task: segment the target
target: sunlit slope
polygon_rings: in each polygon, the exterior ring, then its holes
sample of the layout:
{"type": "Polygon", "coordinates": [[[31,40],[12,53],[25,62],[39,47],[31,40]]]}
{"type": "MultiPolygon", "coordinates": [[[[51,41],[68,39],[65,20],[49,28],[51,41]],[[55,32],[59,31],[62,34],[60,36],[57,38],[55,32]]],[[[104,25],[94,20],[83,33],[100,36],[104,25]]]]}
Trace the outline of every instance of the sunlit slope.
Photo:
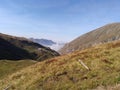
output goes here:
{"type": "Polygon", "coordinates": [[[3,78],[0,82],[0,90],[4,90],[3,89],[8,87],[9,90],[84,90],[89,89],[98,88],[98,86],[113,86],[116,84],[120,83],[120,41],[115,41],[115,42],[104,44],[92,47],[91,48],[80,51],[77,51],[73,53],[66,55],[50,59],[50,60],[43,61],[31,66],[24,69],[7,77],[3,78]],[[89,69],[88,71],[78,60],[81,60],[89,69]]]}
{"type": "Polygon", "coordinates": [[[110,42],[115,40],[119,40],[120,38],[120,23],[111,23],[113,24],[108,24],[104,26],[94,30],[83,35],[72,41],[64,46],[60,51],[61,54],[64,54],[76,51],[77,50],[81,50],[95,45],[98,44],[110,42]]]}

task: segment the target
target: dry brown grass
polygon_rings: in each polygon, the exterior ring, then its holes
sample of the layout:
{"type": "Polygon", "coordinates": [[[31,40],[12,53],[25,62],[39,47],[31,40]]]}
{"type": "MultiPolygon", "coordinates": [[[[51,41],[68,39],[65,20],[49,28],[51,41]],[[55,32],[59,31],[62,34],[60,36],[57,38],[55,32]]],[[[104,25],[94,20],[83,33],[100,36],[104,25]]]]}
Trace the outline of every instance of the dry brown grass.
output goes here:
{"type": "Polygon", "coordinates": [[[77,51],[73,53],[66,55],[50,59],[36,64],[26,68],[6,77],[1,80],[0,81],[0,90],[2,90],[9,85],[10,85],[9,90],[86,90],[98,88],[103,88],[98,86],[103,86],[105,89],[107,86],[111,86],[109,87],[116,85],[120,83],[120,41],[116,41],[118,42],[114,42],[93,47],[81,51],[77,51]],[[84,68],[78,61],[78,59],[80,59],[91,69],[90,71],[84,68]]]}

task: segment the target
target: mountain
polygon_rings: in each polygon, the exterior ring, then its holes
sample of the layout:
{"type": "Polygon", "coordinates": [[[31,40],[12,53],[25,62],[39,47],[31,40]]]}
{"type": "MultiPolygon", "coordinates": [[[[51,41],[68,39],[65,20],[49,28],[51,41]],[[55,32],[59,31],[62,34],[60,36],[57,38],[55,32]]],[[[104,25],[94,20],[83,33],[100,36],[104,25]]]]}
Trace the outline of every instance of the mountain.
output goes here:
{"type": "Polygon", "coordinates": [[[56,42],[51,40],[45,39],[38,39],[30,38],[31,41],[32,39],[32,41],[40,44],[44,46],[49,47],[54,50],[57,51],[65,45],[65,43],[61,42],[56,42]]]}
{"type": "Polygon", "coordinates": [[[5,59],[14,60],[27,59],[42,60],[50,58],[55,56],[59,56],[59,54],[55,51],[49,48],[43,46],[39,44],[33,42],[25,38],[21,37],[17,37],[4,34],[0,33],[0,59],[5,59]]]}
{"type": "Polygon", "coordinates": [[[93,47],[79,51],[74,52],[69,54],[53,58],[40,62],[37,63],[31,66],[25,68],[5,77],[1,79],[0,80],[0,90],[120,90],[120,41],[114,41],[114,42],[102,44],[103,45],[97,45],[93,47]],[[88,68],[88,69],[85,67],[86,65],[88,68]]]}
{"type": "Polygon", "coordinates": [[[32,39],[32,41],[40,44],[44,46],[50,46],[54,44],[55,44],[57,43],[51,40],[43,39],[38,39],[30,38],[31,41],[32,39]]]}
{"type": "Polygon", "coordinates": [[[77,50],[81,50],[95,45],[98,44],[109,42],[116,40],[119,40],[120,38],[120,23],[111,23],[113,24],[108,24],[104,26],[92,31],[85,34],[72,41],[64,46],[59,52],[62,54],[64,54],[72,52],[77,50]]]}

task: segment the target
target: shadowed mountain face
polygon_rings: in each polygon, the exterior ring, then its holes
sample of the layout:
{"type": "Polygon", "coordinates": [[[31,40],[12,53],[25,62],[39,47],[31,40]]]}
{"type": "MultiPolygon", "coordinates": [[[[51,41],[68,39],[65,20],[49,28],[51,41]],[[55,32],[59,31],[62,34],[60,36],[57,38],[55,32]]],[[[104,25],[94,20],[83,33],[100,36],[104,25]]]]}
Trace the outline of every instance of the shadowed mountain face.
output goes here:
{"type": "Polygon", "coordinates": [[[15,37],[3,34],[0,33],[0,59],[5,59],[14,60],[27,59],[42,60],[46,59],[56,56],[60,55],[56,52],[57,51],[52,50],[41,45],[33,42],[25,38],[15,37]]]}
{"type": "Polygon", "coordinates": [[[110,42],[115,40],[119,40],[120,38],[120,23],[112,23],[114,24],[109,24],[104,26],[92,31],[85,34],[72,41],[64,46],[60,51],[61,54],[64,54],[72,52],[76,50],[81,50],[87,48],[91,46],[95,46],[94,45],[103,43],[110,42]]]}
{"type": "Polygon", "coordinates": [[[16,47],[16,46],[1,38],[0,39],[0,59],[25,59],[29,57],[30,58],[32,58],[30,54],[31,53],[29,53],[25,50],[18,47],[16,47]]]}

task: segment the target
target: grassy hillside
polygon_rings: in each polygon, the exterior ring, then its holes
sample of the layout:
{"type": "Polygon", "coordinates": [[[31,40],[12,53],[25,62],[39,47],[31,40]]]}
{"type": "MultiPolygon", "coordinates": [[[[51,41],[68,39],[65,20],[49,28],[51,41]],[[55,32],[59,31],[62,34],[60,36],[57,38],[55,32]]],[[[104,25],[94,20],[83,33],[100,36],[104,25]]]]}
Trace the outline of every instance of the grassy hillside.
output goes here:
{"type": "MultiPolygon", "coordinates": [[[[95,46],[81,51],[77,51],[73,53],[66,55],[50,59],[36,64],[19,71],[0,80],[0,90],[6,89],[7,88],[10,90],[80,90],[93,89],[98,88],[102,86],[106,87],[109,86],[113,86],[120,83],[120,41],[116,41],[116,42],[109,43],[95,46]],[[90,70],[87,70],[82,64],[78,62],[79,59],[83,61],[82,62],[90,68],[90,70]]],[[[120,88],[119,89],[117,88],[119,90],[120,88]]]]}
{"type": "Polygon", "coordinates": [[[0,32],[0,59],[16,60],[25,59],[41,60],[47,59],[52,57],[60,55],[56,52],[57,51],[52,50],[49,48],[43,46],[39,44],[33,42],[25,38],[20,37],[16,37],[8,35],[2,34],[0,32]]]}
{"type": "Polygon", "coordinates": [[[8,60],[0,60],[0,79],[1,79],[8,76],[9,75],[18,71],[24,68],[34,64],[37,63],[36,61],[28,60],[12,61],[8,60]]]}
{"type": "Polygon", "coordinates": [[[77,50],[81,50],[95,45],[98,44],[109,42],[116,40],[119,40],[120,38],[120,23],[111,23],[113,24],[109,24],[104,26],[92,31],[85,34],[72,41],[64,46],[60,51],[61,54],[64,54],[72,52],[77,50]]]}

